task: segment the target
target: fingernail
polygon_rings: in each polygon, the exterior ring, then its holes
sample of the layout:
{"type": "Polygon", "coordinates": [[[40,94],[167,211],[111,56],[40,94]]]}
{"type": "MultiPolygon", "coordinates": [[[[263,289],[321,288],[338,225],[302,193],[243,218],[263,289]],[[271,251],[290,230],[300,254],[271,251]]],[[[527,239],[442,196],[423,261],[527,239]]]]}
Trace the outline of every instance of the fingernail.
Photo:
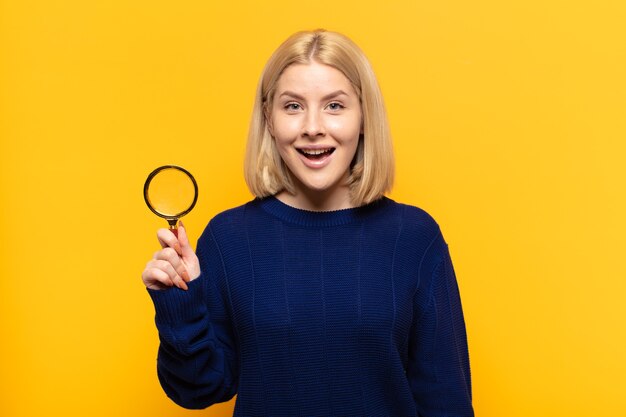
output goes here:
{"type": "Polygon", "coordinates": [[[183,270],[182,277],[185,282],[189,282],[190,281],[190,277],[187,271],[185,270],[184,272],[183,270]]]}
{"type": "Polygon", "coordinates": [[[179,220],[179,226],[184,228],[185,227],[182,221],[183,220],[179,220]]]}
{"type": "Polygon", "coordinates": [[[181,288],[185,290],[186,292],[188,289],[188,288],[187,284],[183,281],[181,283],[181,288]]]}

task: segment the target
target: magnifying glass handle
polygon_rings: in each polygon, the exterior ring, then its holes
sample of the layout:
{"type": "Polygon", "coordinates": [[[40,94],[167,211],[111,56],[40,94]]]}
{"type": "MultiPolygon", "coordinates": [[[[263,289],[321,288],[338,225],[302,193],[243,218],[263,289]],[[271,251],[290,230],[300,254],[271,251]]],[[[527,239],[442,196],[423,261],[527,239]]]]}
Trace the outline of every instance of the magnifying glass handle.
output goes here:
{"type": "Polygon", "coordinates": [[[176,237],[177,239],[178,237],[178,230],[177,226],[178,220],[176,219],[168,219],[169,229],[176,237]]]}

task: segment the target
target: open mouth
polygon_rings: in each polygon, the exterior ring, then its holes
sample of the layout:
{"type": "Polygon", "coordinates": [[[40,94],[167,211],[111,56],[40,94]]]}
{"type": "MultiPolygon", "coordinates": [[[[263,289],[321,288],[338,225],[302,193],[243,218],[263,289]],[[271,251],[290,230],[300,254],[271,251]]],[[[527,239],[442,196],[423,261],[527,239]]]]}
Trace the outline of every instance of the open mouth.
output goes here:
{"type": "Polygon", "coordinates": [[[297,151],[308,159],[313,161],[317,161],[322,159],[330,155],[334,152],[335,148],[312,149],[299,148],[297,151]]]}

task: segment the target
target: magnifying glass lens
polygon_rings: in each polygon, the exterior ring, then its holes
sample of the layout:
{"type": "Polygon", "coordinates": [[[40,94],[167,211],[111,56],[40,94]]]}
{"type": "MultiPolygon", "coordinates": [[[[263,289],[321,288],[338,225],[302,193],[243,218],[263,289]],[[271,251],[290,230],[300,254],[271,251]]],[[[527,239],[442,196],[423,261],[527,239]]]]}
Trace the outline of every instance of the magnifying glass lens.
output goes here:
{"type": "Polygon", "coordinates": [[[169,168],[162,170],[152,178],[148,190],[148,196],[150,203],[155,210],[164,215],[175,217],[187,210],[193,203],[196,195],[194,185],[189,176],[178,169],[169,168]]]}
{"type": "Polygon", "coordinates": [[[195,180],[191,174],[181,167],[173,165],[167,165],[158,168],[151,172],[144,185],[144,198],[146,203],[150,210],[158,216],[166,219],[172,232],[177,235],[177,223],[179,218],[189,213],[195,205],[198,195],[198,188],[195,180]]]}

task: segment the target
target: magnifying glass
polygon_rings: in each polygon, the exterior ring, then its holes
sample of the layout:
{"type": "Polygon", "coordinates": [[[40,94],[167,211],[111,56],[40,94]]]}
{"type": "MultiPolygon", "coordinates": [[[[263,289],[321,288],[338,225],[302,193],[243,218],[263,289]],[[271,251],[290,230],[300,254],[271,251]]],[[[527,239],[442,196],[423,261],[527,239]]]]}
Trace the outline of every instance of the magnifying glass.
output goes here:
{"type": "Polygon", "coordinates": [[[177,223],[179,219],[189,213],[196,204],[198,196],[198,187],[196,181],[190,172],[179,166],[173,165],[167,165],[156,168],[149,174],[144,185],[144,199],[149,209],[158,216],[167,220],[170,230],[178,237],[177,223]]]}

